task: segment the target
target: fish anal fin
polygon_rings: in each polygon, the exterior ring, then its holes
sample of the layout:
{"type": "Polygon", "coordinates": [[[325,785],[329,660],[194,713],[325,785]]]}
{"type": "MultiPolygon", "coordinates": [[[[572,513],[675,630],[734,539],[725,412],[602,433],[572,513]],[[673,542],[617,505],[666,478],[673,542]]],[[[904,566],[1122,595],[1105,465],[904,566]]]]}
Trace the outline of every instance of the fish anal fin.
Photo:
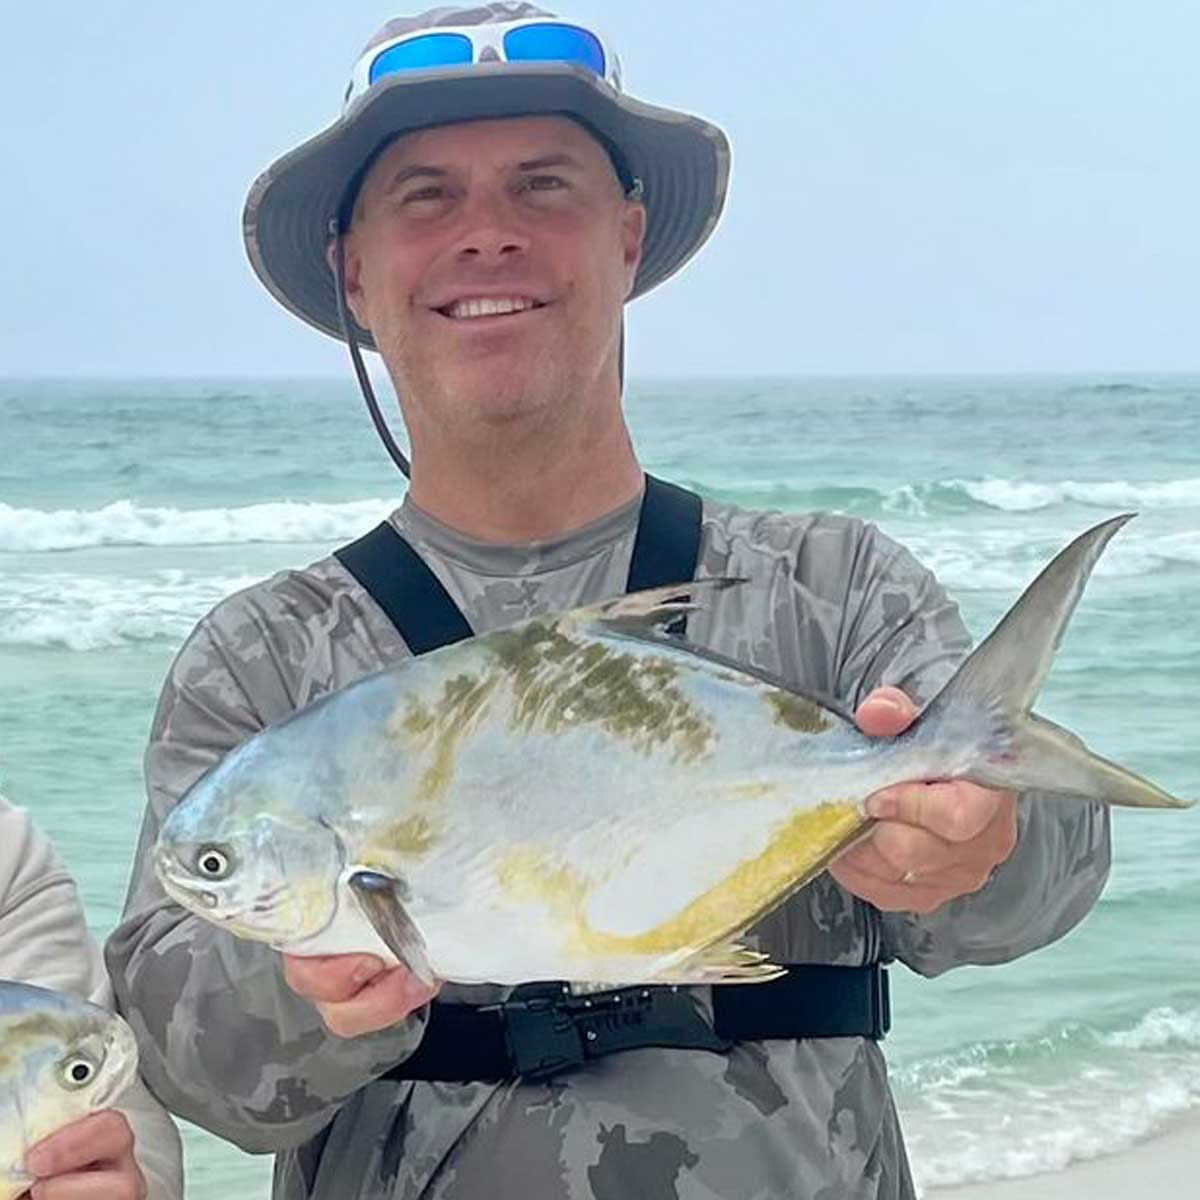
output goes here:
{"type": "Polygon", "coordinates": [[[686,958],[661,972],[656,978],[655,982],[698,985],[707,984],[766,982],[786,974],[786,969],[771,961],[768,955],[754,950],[734,940],[717,943],[686,958]]]}

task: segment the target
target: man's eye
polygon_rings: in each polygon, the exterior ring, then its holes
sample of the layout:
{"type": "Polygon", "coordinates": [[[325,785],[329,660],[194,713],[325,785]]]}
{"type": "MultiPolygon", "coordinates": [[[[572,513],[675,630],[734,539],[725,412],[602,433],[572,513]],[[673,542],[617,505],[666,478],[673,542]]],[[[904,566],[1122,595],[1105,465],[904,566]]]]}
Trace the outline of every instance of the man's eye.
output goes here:
{"type": "Polygon", "coordinates": [[[441,200],[445,194],[445,189],[434,186],[430,186],[405,194],[403,200],[405,204],[417,202],[441,200]]]}
{"type": "Polygon", "coordinates": [[[523,183],[527,190],[539,191],[560,189],[566,187],[566,182],[561,177],[550,175],[529,176],[523,183]]]}

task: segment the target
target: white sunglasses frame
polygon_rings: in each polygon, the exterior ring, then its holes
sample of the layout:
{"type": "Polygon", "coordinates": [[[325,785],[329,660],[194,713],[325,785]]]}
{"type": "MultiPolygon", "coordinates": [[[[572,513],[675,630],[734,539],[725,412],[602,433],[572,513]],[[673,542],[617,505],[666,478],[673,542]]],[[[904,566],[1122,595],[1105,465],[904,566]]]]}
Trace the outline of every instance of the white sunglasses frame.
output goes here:
{"type": "MultiPolygon", "coordinates": [[[[473,50],[472,65],[479,63],[482,51],[492,49],[501,62],[507,61],[504,48],[504,36],[512,30],[535,25],[556,25],[584,31],[596,39],[603,51],[605,62],[604,80],[618,92],[622,91],[620,61],[608,40],[599,32],[581,23],[549,17],[533,17],[504,22],[479,24],[470,26],[434,26],[406,33],[373,46],[356,61],[343,106],[348,107],[371,88],[370,71],[379,57],[395,46],[424,37],[443,33],[465,36],[471,43],[473,50]]],[[[543,60],[551,63],[561,60],[543,60]]],[[[518,60],[524,62],[541,60],[518,60]]]]}

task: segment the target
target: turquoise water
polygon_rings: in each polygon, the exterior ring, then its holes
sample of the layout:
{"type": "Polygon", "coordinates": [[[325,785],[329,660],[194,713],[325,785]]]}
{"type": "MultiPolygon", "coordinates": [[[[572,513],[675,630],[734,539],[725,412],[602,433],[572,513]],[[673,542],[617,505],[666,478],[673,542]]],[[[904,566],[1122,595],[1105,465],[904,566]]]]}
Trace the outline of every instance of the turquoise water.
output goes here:
{"type": "MultiPolygon", "coordinates": [[[[141,812],[140,757],[158,688],[175,648],[205,610],[227,592],[284,565],[304,564],[371,526],[402,493],[351,386],[339,382],[101,383],[0,383],[0,788],[36,815],[78,877],[97,934],[116,921],[141,812]]],[[[1039,707],[1109,755],[1183,794],[1200,795],[1200,757],[1191,691],[1200,676],[1200,379],[1126,377],[1087,379],[708,381],[634,385],[627,409],[646,466],[721,499],[788,510],[831,508],[866,517],[910,545],[959,597],[969,626],[982,635],[1060,544],[1108,514],[1140,511],[1106,555],[1071,627],[1039,707]]],[[[924,1185],[1042,1171],[1121,1148],[1200,1102],[1200,814],[1117,813],[1114,873],[1103,899],[1080,928],[1055,946],[1007,967],[962,970],[933,982],[895,973],[896,1028],[887,1046],[917,1177],[924,1185]]],[[[189,1130],[190,1194],[200,1200],[266,1194],[268,1167],[189,1130]]]]}

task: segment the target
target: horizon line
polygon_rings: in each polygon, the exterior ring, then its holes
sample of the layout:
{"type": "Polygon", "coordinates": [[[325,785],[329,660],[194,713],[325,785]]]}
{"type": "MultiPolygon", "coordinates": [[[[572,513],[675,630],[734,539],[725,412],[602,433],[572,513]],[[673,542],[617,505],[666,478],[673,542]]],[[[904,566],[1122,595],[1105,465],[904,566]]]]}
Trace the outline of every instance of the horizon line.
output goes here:
{"type": "MultiPolygon", "coordinates": [[[[683,372],[630,374],[626,386],[642,383],[768,380],[790,381],[803,380],[1040,378],[1077,378],[1083,376],[1200,377],[1200,365],[1192,367],[1120,367],[920,369],[837,369],[755,372],[722,371],[702,373],[683,372]]],[[[134,373],[102,371],[70,373],[0,373],[0,384],[29,383],[127,382],[132,383],[241,382],[335,382],[356,383],[353,373],[348,370],[344,373],[232,372],[208,373],[134,373]]]]}

